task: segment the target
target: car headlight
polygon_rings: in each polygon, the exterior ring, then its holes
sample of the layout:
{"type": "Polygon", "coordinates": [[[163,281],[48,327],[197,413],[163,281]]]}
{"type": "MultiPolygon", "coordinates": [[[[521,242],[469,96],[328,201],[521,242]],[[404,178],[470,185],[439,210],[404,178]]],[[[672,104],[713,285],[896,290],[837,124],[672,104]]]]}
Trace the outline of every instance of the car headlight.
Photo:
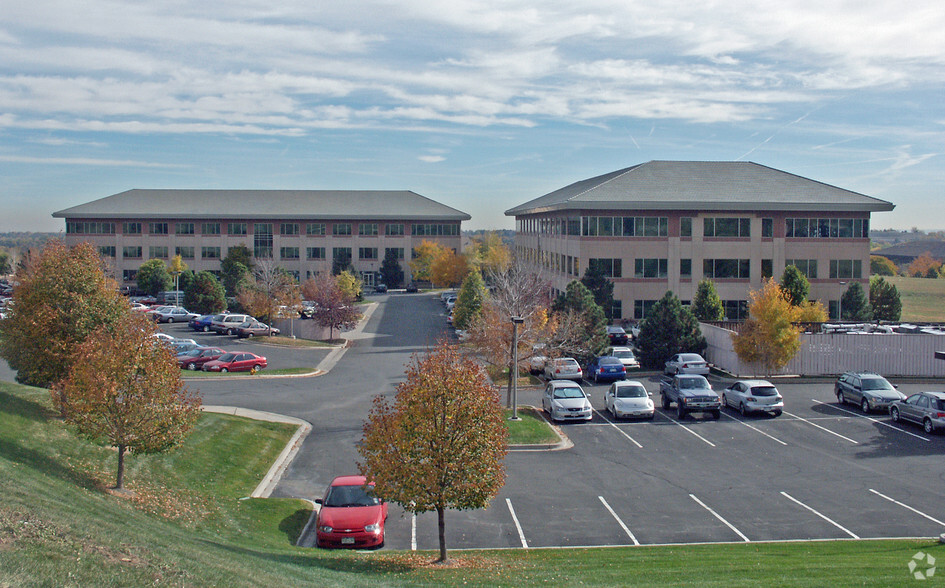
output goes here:
{"type": "Polygon", "coordinates": [[[369,524],[364,527],[364,531],[371,533],[378,533],[380,530],[380,524],[369,524]]]}
{"type": "Polygon", "coordinates": [[[318,531],[325,533],[329,533],[333,532],[333,527],[327,525],[323,525],[318,527],[318,531]]]}
{"type": "Polygon", "coordinates": [[[647,408],[653,408],[654,406],[654,404],[652,400],[648,399],[647,398],[646,403],[647,408]]]}

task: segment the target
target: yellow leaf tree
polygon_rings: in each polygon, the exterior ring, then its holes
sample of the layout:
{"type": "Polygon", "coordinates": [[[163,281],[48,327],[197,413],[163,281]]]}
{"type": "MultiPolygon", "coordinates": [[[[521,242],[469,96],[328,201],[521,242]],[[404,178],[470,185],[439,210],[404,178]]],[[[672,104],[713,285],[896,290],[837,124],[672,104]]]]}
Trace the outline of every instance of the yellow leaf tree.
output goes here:
{"type": "Polygon", "coordinates": [[[431,267],[435,259],[444,252],[448,250],[442,245],[436,242],[424,239],[414,250],[414,254],[413,259],[410,263],[413,280],[426,281],[431,280],[431,267]]]}
{"type": "Polygon", "coordinates": [[[430,267],[430,279],[435,287],[456,287],[461,285],[466,276],[470,271],[470,267],[468,259],[464,256],[460,255],[445,247],[442,247],[439,253],[434,259],[430,267]]]}

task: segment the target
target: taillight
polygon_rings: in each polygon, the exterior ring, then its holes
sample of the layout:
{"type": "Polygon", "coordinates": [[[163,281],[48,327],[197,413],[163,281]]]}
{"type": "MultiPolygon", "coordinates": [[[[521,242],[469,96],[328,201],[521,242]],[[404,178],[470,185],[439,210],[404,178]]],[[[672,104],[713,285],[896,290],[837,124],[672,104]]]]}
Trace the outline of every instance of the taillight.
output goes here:
{"type": "Polygon", "coordinates": [[[945,413],[941,412],[939,412],[935,414],[935,418],[945,418],[945,413]]]}

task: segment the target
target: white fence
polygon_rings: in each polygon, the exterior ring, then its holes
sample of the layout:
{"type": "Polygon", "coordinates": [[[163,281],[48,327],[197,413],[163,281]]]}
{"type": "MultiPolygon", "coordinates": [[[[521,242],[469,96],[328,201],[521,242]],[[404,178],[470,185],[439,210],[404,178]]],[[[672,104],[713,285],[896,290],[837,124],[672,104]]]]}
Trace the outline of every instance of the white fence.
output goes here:
{"type": "Polygon", "coordinates": [[[934,351],[945,351],[945,336],[924,334],[858,334],[834,333],[802,334],[800,351],[785,368],[776,374],[765,374],[762,366],[742,362],[734,352],[730,335],[732,331],[708,324],[701,324],[701,329],[708,342],[706,357],[709,362],[739,377],[773,375],[801,375],[810,376],[835,375],[848,371],[869,371],[892,377],[945,377],[945,361],[934,358],[934,351]]]}

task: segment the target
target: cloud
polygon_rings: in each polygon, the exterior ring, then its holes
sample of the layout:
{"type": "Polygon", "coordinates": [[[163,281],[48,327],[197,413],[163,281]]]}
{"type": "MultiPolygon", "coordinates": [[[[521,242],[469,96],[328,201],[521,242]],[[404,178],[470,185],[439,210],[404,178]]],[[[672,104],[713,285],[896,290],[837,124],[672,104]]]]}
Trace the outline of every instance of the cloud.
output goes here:
{"type": "Polygon", "coordinates": [[[446,158],[442,156],[436,155],[423,155],[418,157],[419,160],[429,163],[438,163],[446,160],[446,158]]]}
{"type": "Polygon", "coordinates": [[[123,167],[162,168],[184,168],[189,166],[177,164],[168,164],[130,160],[118,160],[83,158],[64,158],[0,155],[0,162],[48,165],[65,165],[88,166],[123,167]]]}

